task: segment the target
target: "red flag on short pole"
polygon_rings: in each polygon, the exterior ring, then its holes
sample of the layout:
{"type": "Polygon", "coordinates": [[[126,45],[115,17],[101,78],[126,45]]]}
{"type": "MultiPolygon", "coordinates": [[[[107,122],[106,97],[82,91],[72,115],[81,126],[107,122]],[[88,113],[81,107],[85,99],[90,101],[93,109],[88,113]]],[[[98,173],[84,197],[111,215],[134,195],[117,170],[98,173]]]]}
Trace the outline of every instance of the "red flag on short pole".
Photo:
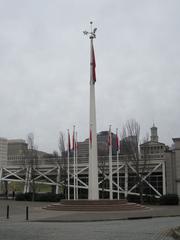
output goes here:
{"type": "Polygon", "coordinates": [[[74,152],[75,148],[75,134],[73,129],[72,143],[72,149],[74,152]]]}
{"type": "Polygon", "coordinates": [[[71,147],[71,143],[69,129],[68,132],[68,149],[70,153],[71,147]]]}
{"type": "Polygon", "coordinates": [[[119,149],[119,142],[118,131],[116,129],[116,150],[118,153],[119,149]]]}
{"type": "Polygon", "coordinates": [[[109,128],[108,141],[108,145],[111,146],[112,144],[112,139],[111,132],[111,128],[109,128]]]}

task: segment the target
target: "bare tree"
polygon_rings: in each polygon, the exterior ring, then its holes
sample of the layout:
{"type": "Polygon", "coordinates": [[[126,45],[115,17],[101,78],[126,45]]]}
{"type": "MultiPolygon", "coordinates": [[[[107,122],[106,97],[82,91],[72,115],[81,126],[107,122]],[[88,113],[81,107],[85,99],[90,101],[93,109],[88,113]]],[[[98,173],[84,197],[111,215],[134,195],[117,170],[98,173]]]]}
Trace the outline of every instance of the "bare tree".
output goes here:
{"type": "Polygon", "coordinates": [[[61,130],[59,133],[58,145],[61,157],[62,155],[63,157],[66,153],[65,152],[65,137],[63,132],[61,130]]]}
{"type": "Polygon", "coordinates": [[[29,179],[30,185],[30,190],[32,193],[32,201],[34,201],[35,197],[36,188],[35,183],[35,168],[37,168],[38,164],[38,157],[37,150],[37,146],[35,146],[34,141],[34,135],[33,133],[29,133],[27,137],[28,148],[27,155],[28,163],[27,163],[31,172],[31,179],[29,179]]]}
{"type": "Polygon", "coordinates": [[[136,178],[137,189],[138,189],[140,197],[140,202],[143,203],[143,179],[147,171],[148,163],[147,165],[148,160],[147,156],[148,152],[144,152],[144,156],[145,157],[141,158],[140,147],[139,149],[140,137],[140,127],[139,123],[136,120],[132,119],[127,121],[123,128],[122,139],[122,153],[126,155],[129,162],[131,162],[135,170],[136,178]]]}
{"type": "Polygon", "coordinates": [[[58,151],[54,150],[52,154],[53,156],[53,158],[58,158],[59,154],[58,156],[58,151]]]}
{"type": "Polygon", "coordinates": [[[64,187],[63,189],[63,193],[66,199],[67,197],[67,186],[66,188],[67,184],[67,153],[65,147],[65,137],[63,132],[61,131],[59,132],[58,145],[60,154],[60,158],[57,159],[59,159],[58,164],[59,164],[61,173],[60,178],[60,182],[62,182],[64,187]]]}

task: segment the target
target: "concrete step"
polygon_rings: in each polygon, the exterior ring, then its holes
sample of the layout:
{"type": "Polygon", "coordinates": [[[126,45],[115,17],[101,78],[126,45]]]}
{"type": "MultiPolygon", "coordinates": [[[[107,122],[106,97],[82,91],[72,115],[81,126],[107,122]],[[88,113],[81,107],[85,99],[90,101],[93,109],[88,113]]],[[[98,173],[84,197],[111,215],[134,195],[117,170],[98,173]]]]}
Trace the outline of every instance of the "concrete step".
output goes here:
{"type": "Polygon", "coordinates": [[[130,203],[112,204],[105,204],[105,203],[101,205],[99,203],[97,204],[87,204],[87,203],[83,205],[77,204],[71,204],[73,205],[67,204],[63,204],[59,203],[61,204],[55,204],[49,205],[43,209],[49,210],[62,211],[117,211],[138,210],[142,210],[146,209],[146,207],[142,205],[134,203],[130,203]]]}
{"type": "Polygon", "coordinates": [[[127,203],[127,200],[123,199],[117,200],[111,200],[107,199],[93,200],[82,199],[78,200],[61,200],[61,204],[68,205],[117,205],[127,203]]]}

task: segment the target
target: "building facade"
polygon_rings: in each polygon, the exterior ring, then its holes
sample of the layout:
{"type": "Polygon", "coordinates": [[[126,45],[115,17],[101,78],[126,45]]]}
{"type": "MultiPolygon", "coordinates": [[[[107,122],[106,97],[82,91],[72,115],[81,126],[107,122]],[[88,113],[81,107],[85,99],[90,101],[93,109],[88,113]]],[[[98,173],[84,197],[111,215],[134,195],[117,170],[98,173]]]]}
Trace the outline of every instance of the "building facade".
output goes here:
{"type": "Polygon", "coordinates": [[[27,152],[28,146],[28,145],[25,140],[21,139],[10,139],[12,140],[8,140],[8,156],[12,156],[23,155],[27,152]]]}
{"type": "Polygon", "coordinates": [[[173,138],[173,147],[165,152],[166,171],[166,179],[167,193],[173,193],[178,194],[179,198],[180,196],[180,138],[173,138]]]}
{"type": "Polygon", "coordinates": [[[8,140],[4,138],[0,138],[0,166],[3,166],[7,164],[8,154],[8,140]]]}

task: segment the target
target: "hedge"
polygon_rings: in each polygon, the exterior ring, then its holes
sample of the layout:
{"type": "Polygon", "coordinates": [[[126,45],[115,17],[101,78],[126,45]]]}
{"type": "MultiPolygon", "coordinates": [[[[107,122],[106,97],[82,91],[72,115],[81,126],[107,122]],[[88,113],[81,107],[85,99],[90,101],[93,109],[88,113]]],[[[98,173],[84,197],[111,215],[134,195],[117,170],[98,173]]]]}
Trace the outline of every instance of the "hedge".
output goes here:
{"type": "MultiPolygon", "coordinates": [[[[35,193],[34,196],[34,201],[40,201],[44,202],[42,201],[49,202],[57,202],[61,200],[62,198],[63,200],[63,196],[62,194],[48,193],[35,193]]],[[[15,197],[15,200],[20,201],[32,201],[33,197],[33,193],[17,193],[15,197]]]]}
{"type": "Polygon", "coordinates": [[[160,205],[178,205],[179,203],[179,199],[177,194],[168,194],[161,196],[159,200],[160,205]]]}
{"type": "MultiPolygon", "coordinates": [[[[153,195],[144,195],[143,198],[143,202],[147,204],[157,204],[159,203],[159,199],[157,198],[153,195]]],[[[128,195],[127,198],[128,202],[140,203],[140,196],[138,195],[128,195]]]]}

